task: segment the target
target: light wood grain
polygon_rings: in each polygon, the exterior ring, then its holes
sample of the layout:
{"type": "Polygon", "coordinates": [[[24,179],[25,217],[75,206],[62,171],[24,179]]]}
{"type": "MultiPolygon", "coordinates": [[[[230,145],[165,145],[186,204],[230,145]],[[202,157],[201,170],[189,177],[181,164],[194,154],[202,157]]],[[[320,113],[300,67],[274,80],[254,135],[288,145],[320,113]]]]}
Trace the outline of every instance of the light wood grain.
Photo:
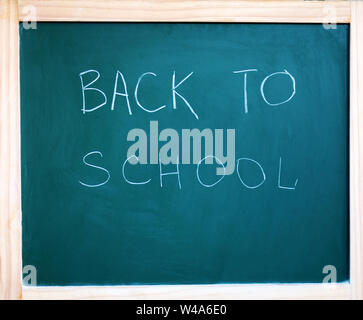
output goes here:
{"type": "Polygon", "coordinates": [[[305,1],[301,0],[295,1],[252,1],[216,0],[212,1],[200,0],[151,0],[137,1],[131,0],[119,1],[111,0],[107,1],[101,0],[19,0],[19,6],[20,21],[24,19],[27,6],[34,6],[37,11],[37,21],[176,21],[205,22],[209,21],[218,22],[262,22],[321,23],[326,21],[326,9],[328,5],[336,10],[336,23],[346,23],[350,21],[350,3],[346,1],[305,1]]]}
{"type": "Polygon", "coordinates": [[[257,284],[235,285],[171,286],[138,286],[116,287],[40,287],[36,288],[28,287],[23,287],[23,298],[26,299],[128,299],[167,299],[171,300],[176,299],[208,299],[206,300],[225,299],[235,300],[244,299],[351,299],[351,292],[349,283],[339,283],[337,284],[257,284]]]}
{"type": "Polygon", "coordinates": [[[0,17],[0,299],[21,299],[21,219],[20,196],[20,128],[19,103],[19,82],[18,25],[18,9],[16,0],[0,0],[0,10],[2,13],[0,17]]]}
{"type": "Polygon", "coordinates": [[[363,38],[363,2],[353,1],[351,9],[352,20],[351,24],[350,73],[351,77],[350,82],[350,274],[352,286],[352,294],[354,299],[363,299],[363,135],[363,38]]]}

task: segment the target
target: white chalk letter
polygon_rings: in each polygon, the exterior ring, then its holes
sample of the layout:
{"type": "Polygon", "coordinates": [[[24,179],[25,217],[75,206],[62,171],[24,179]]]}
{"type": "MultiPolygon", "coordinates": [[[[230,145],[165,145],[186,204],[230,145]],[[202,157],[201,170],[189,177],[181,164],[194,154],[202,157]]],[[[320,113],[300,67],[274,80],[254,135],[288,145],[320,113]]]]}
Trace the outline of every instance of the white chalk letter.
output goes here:
{"type": "Polygon", "coordinates": [[[221,161],[216,157],[212,155],[209,155],[199,161],[197,166],[196,175],[197,173],[197,178],[199,182],[202,186],[207,187],[207,188],[212,187],[220,182],[225,176],[225,171],[226,171],[225,167],[221,161]],[[219,163],[223,168],[223,172],[224,171],[221,177],[215,182],[211,184],[206,184],[202,182],[200,178],[199,171],[200,164],[208,158],[212,158],[212,162],[214,158],[218,164],[219,163]]]}
{"type": "Polygon", "coordinates": [[[176,85],[175,84],[175,70],[173,73],[172,81],[172,85],[173,103],[173,109],[176,109],[176,95],[180,97],[183,100],[190,110],[197,120],[198,119],[199,119],[198,115],[195,112],[191,106],[185,98],[175,90],[186,80],[193,74],[193,72],[189,73],[185,78],[176,85]]]}
{"type": "Polygon", "coordinates": [[[163,176],[172,175],[177,175],[178,181],[179,189],[181,189],[180,175],[179,168],[179,159],[177,159],[177,163],[176,164],[177,170],[173,172],[169,172],[163,173],[162,170],[162,165],[161,161],[159,161],[160,175],[160,186],[163,187],[163,176]]]}
{"type": "Polygon", "coordinates": [[[116,98],[117,95],[124,96],[126,99],[129,115],[132,115],[131,107],[130,106],[128,94],[127,87],[125,79],[123,75],[120,71],[117,71],[116,74],[114,89],[113,97],[112,101],[111,110],[114,110],[114,106],[116,98]],[[119,75],[121,78],[123,83],[124,89],[124,93],[117,92],[118,83],[118,79],[119,75]]]}
{"type": "Polygon", "coordinates": [[[97,88],[91,87],[90,86],[98,80],[100,76],[99,72],[95,70],[88,70],[79,74],[81,82],[82,90],[83,103],[82,110],[84,115],[87,112],[91,112],[101,107],[107,103],[107,98],[104,92],[101,90],[97,88]],[[92,108],[88,109],[86,108],[85,95],[85,91],[93,91],[98,92],[102,94],[104,98],[104,102],[92,108]],[[96,78],[86,85],[84,85],[83,76],[84,75],[88,73],[96,73],[96,78]]]}
{"type": "Polygon", "coordinates": [[[247,113],[248,113],[248,107],[247,90],[247,73],[250,72],[255,72],[259,70],[255,69],[248,69],[246,70],[235,71],[232,73],[243,73],[244,75],[244,112],[247,113]]]}
{"type": "Polygon", "coordinates": [[[138,99],[138,90],[140,83],[142,79],[145,75],[152,75],[156,77],[156,74],[151,72],[147,72],[143,74],[139,77],[136,87],[135,88],[134,96],[135,94],[135,100],[138,106],[145,111],[151,113],[156,112],[166,107],[165,105],[159,107],[153,110],[148,109],[143,107],[140,103],[138,99]]]}
{"type": "Polygon", "coordinates": [[[290,187],[282,186],[281,183],[281,164],[282,160],[280,156],[279,162],[279,166],[278,183],[278,188],[291,190],[295,190],[298,182],[298,179],[295,180],[294,187],[290,187]]]}
{"type": "Polygon", "coordinates": [[[80,181],[78,182],[82,185],[88,187],[97,187],[101,186],[105,184],[109,181],[110,177],[110,174],[108,170],[102,167],[91,164],[86,161],[86,158],[91,155],[93,154],[97,154],[103,157],[102,153],[98,151],[92,151],[94,152],[90,152],[83,157],[83,161],[86,165],[103,171],[107,173],[107,178],[104,182],[97,184],[92,184],[94,185],[84,183],[80,181]]]}
{"type": "Polygon", "coordinates": [[[261,165],[256,161],[252,159],[246,158],[239,158],[237,161],[237,172],[239,179],[244,186],[249,189],[255,189],[262,185],[265,182],[266,178],[265,173],[261,165]],[[242,160],[251,162],[257,165],[257,167],[261,170],[262,176],[262,180],[259,184],[252,186],[246,184],[241,177],[239,170],[239,164],[242,160]]]}
{"type": "Polygon", "coordinates": [[[296,92],[296,88],[295,81],[294,77],[286,70],[282,71],[284,72],[278,72],[271,74],[265,78],[261,84],[260,90],[263,98],[266,103],[271,106],[277,106],[286,103],[292,99],[296,92]],[[264,93],[264,86],[267,80],[271,77],[280,74],[287,75],[291,78],[292,82],[292,92],[289,98],[281,102],[277,103],[271,103],[268,101],[267,100],[264,93]]]}
{"type": "Polygon", "coordinates": [[[125,171],[125,167],[127,162],[132,163],[130,162],[134,162],[130,160],[134,158],[135,158],[135,163],[139,162],[139,159],[134,155],[132,155],[126,159],[123,164],[122,169],[122,174],[125,181],[130,184],[135,185],[141,185],[149,183],[152,180],[150,179],[149,179],[145,181],[141,182],[137,182],[131,181],[130,180],[126,178],[125,171]]]}

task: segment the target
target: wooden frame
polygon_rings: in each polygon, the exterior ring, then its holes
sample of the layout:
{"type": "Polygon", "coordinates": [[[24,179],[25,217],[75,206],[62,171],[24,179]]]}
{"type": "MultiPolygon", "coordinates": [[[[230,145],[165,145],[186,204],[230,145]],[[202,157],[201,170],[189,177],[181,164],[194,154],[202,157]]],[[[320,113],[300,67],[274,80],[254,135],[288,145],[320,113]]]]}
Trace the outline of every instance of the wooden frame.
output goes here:
{"type": "Polygon", "coordinates": [[[217,0],[213,1],[151,0],[132,0],[121,1],[109,0],[0,0],[0,245],[0,299],[78,299],[101,298],[142,299],[288,299],[363,299],[363,137],[359,128],[363,128],[363,105],[363,2],[338,0],[318,1],[288,0],[278,1],[261,1],[217,0]],[[334,9],[337,23],[350,23],[350,193],[350,282],[334,284],[266,284],[167,286],[55,287],[22,287],[21,232],[20,125],[19,82],[19,21],[27,20],[27,9],[36,8],[36,21],[185,21],[254,22],[325,23],[324,11],[327,5],[334,9]]]}

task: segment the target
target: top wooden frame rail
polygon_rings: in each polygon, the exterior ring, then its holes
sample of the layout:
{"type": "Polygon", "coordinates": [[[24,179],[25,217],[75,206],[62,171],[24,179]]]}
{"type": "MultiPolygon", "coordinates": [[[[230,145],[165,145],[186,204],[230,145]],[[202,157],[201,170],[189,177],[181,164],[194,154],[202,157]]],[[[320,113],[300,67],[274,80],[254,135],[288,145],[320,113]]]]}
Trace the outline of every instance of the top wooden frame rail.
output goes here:
{"type": "Polygon", "coordinates": [[[125,0],[19,0],[19,21],[27,20],[32,6],[36,9],[36,21],[91,21],[96,22],[109,21],[113,22],[120,21],[140,21],[175,22],[179,21],[190,22],[245,22],[299,23],[325,23],[328,15],[333,13],[335,23],[350,23],[350,1],[338,0],[317,1],[305,0],[290,0],[274,1],[258,0],[254,1],[222,0],[188,0],[184,1],[178,0],[145,0],[141,1],[125,0]]]}

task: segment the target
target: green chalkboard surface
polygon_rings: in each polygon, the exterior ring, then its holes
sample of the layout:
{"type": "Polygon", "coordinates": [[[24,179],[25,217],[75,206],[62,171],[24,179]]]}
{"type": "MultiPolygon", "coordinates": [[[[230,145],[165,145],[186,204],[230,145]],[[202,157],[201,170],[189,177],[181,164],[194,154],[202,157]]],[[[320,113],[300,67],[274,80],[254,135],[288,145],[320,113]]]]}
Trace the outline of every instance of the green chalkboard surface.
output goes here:
{"type": "Polygon", "coordinates": [[[298,24],[82,23],[38,23],[36,30],[20,28],[22,210],[23,264],[36,267],[38,285],[191,284],[296,282],[323,282],[327,269],[336,271],[336,281],[349,280],[349,139],[348,135],[349,95],[349,26],[339,24],[336,29],[326,29],[321,25],[298,24]]]}

